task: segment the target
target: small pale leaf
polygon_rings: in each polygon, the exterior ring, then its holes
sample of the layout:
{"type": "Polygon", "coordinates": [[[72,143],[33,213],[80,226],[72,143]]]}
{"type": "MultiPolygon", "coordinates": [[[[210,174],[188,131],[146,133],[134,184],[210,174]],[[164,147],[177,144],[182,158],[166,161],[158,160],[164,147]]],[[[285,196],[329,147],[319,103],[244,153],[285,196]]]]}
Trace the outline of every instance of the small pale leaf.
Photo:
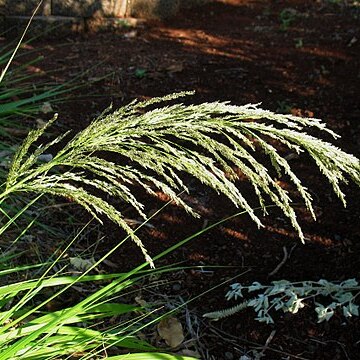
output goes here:
{"type": "Polygon", "coordinates": [[[76,270],[83,271],[89,270],[95,263],[95,262],[94,258],[88,259],[83,259],[79,257],[71,257],[70,259],[70,263],[76,270]]]}
{"type": "Polygon", "coordinates": [[[50,113],[54,111],[50,103],[51,102],[44,102],[40,108],[40,111],[45,114],[50,113]]]}
{"type": "Polygon", "coordinates": [[[168,345],[172,348],[175,348],[179,346],[184,340],[183,328],[179,320],[173,317],[169,317],[164,319],[160,321],[157,327],[158,332],[160,336],[166,343],[168,345]]]}

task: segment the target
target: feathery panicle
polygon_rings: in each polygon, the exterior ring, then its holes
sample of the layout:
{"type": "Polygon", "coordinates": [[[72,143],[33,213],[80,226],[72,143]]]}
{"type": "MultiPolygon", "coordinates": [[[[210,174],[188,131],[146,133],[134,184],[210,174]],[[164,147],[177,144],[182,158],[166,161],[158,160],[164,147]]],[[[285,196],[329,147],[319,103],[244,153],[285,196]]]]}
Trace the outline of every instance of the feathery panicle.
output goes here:
{"type": "Polygon", "coordinates": [[[189,105],[177,104],[146,110],[148,106],[179,98],[189,94],[185,92],[143,102],[134,102],[111,113],[106,111],[86,128],[77,134],[48,163],[39,163],[37,159],[54,144],[64,139],[67,134],[60,136],[48,144],[39,147],[29,155],[29,148],[43,133],[46,128],[32,131],[14,156],[3,197],[15,192],[37,192],[69,197],[82,206],[100,220],[99,215],[106,216],[125,230],[141,249],[147,260],[151,261],[143,244],[126,223],[121,213],[100,196],[99,192],[121,200],[133,206],[145,220],[144,206],[132,192],[130,186],[136,184],[152,195],[157,188],[192,214],[197,215],[177,194],[187,189],[180,176],[185,172],[228,198],[238,207],[245,209],[253,220],[261,227],[261,221],[234,182],[238,177],[235,168],[242,172],[252,185],[260,203],[266,213],[264,199],[268,198],[279,207],[290,220],[302,240],[303,236],[288,192],[281,187],[272,175],[268,165],[262,164],[257,158],[258,152],[262,152],[269,158],[271,165],[278,175],[285,174],[303,199],[306,206],[315,218],[311,196],[273,142],[278,143],[297,153],[307,152],[330,183],[338,197],[345,203],[345,197],[340,187],[349,178],[360,186],[360,161],[329,143],[306,133],[307,129],[314,128],[338,137],[319,120],[278,114],[263,110],[256,105],[235,106],[225,102],[204,103],[199,105],[189,105]],[[127,159],[126,165],[106,160],[100,155],[105,152],[112,153],[114,158],[127,159]]]}

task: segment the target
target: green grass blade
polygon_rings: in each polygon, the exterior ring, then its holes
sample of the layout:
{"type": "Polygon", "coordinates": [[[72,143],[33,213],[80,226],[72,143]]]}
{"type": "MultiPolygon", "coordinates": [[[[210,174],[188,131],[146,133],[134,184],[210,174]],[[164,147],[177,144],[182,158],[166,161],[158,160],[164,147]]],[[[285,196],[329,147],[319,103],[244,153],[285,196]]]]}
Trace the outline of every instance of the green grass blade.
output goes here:
{"type": "Polygon", "coordinates": [[[106,359],[110,360],[193,360],[196,358],[185,356],[168,354],[164,353],[152,353],[148,352],[150,353],[137,353],[114,356],[111,356],[106,359]]]}
{"type": "Polygon", "coordinates": [[[3,80],[3,79],[9,68],[17,52],[21,45],[29,27],[36,13],[40,7],[43,1],[44,0],[40,0],[38,4],[33,12],[31,17],[30,18],[24,31],[23,32],[21,37],[17,45],[10,58],[2,72],[0,76],[0,85],[3,80]]]}
{"type": "MultiPolygon", "coordinates": [[[[105,317],[118,316],[129,312],[133,312],[142,310],[142,308],[138,306],[129,305],[125,304],[113,303],[108,303],[104,304],[96,305],[87,309],[82,313],[78,313],[72,317],[67,317],[63,324],[70,324],[89,321],[90,320],[100,319],[105,317]]],[[[50,321],[56,317],[58,317],[70,309],[64,309],[62,310],[53,312],[30,321],[29,324],[45,324],[50,321]]]]}

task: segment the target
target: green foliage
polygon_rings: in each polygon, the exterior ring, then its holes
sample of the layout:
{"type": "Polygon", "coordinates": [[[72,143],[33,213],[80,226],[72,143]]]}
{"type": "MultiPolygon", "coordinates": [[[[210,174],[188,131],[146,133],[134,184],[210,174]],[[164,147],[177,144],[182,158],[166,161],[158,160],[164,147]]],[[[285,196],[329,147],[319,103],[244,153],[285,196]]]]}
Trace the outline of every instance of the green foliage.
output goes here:
{"type": "MultiPolygon", "coordinates": [[[[41,56],[22,65],[16,67],[10,71],[9,67],[21,45],[19,42],[14,51],[10,46],[3,48],[0,54],[0,64],[3,69],[0,78],[0,123],[2,127],[7,126],[5,125],[12,126],[11,122],[9,121],[13,115],[20,116],[18,115],[32,114],[38,111],[42,102],[51,97],[63,93],[60,90],[61,86],[57,91],[54,89],[47,89],[46,83],[36,88],[33,82],[36,75],[27,70],[29,67],[33,66],[41,60],[41,56]]],[[[3,128],[1,130],[1,134],[4,134],[3,128]]]]}
{"type": "Polygon", "coordinates": [[[303,39],[301,38],[297,38],[293,40],[295,41],[295,47],[298,48],[303,48],[304,44],[303,39]]]}
{"type": "MultiPolygon", "coordinates": [[[[79,74],[68,81],[61,83],[55,83],[47,79],[46,73],[37,68],[41,62],[42,57],[38,57],[28,61],[21,61],[23,56],[29,53],[25,53],[16,55],[12,49],[11,44],[0,50],[0,66],[4,69],[0,77],[0,135],[9,138],[12,134],[17,133],[16,128],[21,128],[18,132],[22,134],[28,127],[20,120],[24,117],[33,117],[39,114],[45,114],[53,112],[51,105],[58,104],[66,100],[70,92],[83,86],[84,83],[83,78],[91,69],[79,74]],[[13,59],[23,63],[5,71],[10,63],[13,59]]],[[[91,80],[93,83],[101,79],[91,80]]]]}
{"type": "MultiPolygon", "coordinates": [[[[85,352],[91,354],[101,353],[108,348],[114,346],[141,351],[155,351],[154,347],[142,340],[135,338],[134,334],[139,325],[148,315],[142,307],[113,302],[114,295],[126,289],[146,275],[140,275],[136,278],[129,278],[139,270],[132,273],[105,275],[57,276],[46,276],[52,265],[41,278],[13,283],[5,286],[0,287],[0,359],[39,359],[59,358],[59,356],[85,352]],[[72,286],[85,282],[97,283],[111,280],[109,284],[89,296],[79,303],[69,308],[51,312],[44,310],[44,306],[54,300],[72,286]],[[117,316],[118,321],[115,325],[99,330],[91,329],[95,323],[117,316]],[[46,297],[42,289],[49,288],[61,288],[50,297],[46,297]],[[37,301],[33,301],[39,296],[44,299],[40,304],[36,305],[37,301]],[[130,321],[124,316],[129,313],[134,313],[130,321]]],[[[32,267],[16,267],[16,271],[20,273],[32,267]]],[[[5,276],[1,270],[0,277],[5,276]]]]}
{"type": "MultiPolygon", "coordinates": [[[[123,244],[123,240],[79,276],[62,275],[58,273],[51,275],[56,267],[67,273],[72,259],[64,259],[64,255],[75,242],[75,237],[51,264],[40,264],[7,268],[14,255],[0,258],[0,280],[4,280],[5,276],[17,274],[22,278],[25,273],[41,266],[44,270],[40,278],[10,282],[0,288],[0,360],[37,360],[53,358],[58,359],[81,353],[83,359],[160,359],[189,360],[193,358],[162,353],[145,341],[136,338],[136,334],[144,328],[157,322],[165,315],[152,316],[153,311],[146,308],[116,302],[120,295],[138,283],[143,284],[145,279],[182,268],[165,267],[154,270],[146,270],[148,263],[144,263],[127,273],[87,275],[123,244]],[[99,289],[87,294],[84,299],[70,307],[55,311],[46,310],[46,306],[67,294],[72,287],[85,288],[86,283],[91,283],[90,289],[99,289]],[[125,349],[125,353],[133,349],[137,353],[111,356],[105,356],[110,349],[125,349]],[[116,318],[115,323],[109,320],[116,318]],[[96,325],[102,329],[97,329],[96,325]]],[[[225,219],[194,234],[156,256],[155,259],[159,259],[212,228],[229,219],[225,219]]]]}
{"type": "Polygon", "coordinates": [[[297,14],[296,10],[291,8],[288,8],[284,9],[280,12],[279,17],[281,23],[280,28],[283,31],[287,31],[288,29],[294,22],[296,20],[297,14]]]}
{"type": "Polygon", "coordinates": [[[276,112],[278,113],[285,114],[290,114],[293,107],[293,105],[287,100],[281,100],[283,101],[278,101],[276,102],[277,104],[276,112]]]}
{"type": "Polygon", "coordinates": [[[146,69],[138,68],[134,71],[136,72],[134,73],[136,78],[141,79],[145,77],[146,77],[147,73],[146,69]]]}
{"type": "Polygon", "coordinates": [[[295,314],[301,309],[311,300],[315,301],[315,310],[319,322],[327,321],[333,316],[336,309],[340,309],[344,317],[348,318],[354,316],[359,316],[359,306],[355,304],[356,297],[360,294],[360,287],[358,283],[355,279],[350,279],[337,284],[332,282],[322,279],[316,282],[308,281],[293,283],[285,280],[277,281],[273,281],[272,285],[266,286],[256,282],[249,286],[244,286],[239,283],[232,284],[230,290],[226,295],[226,300],[244,298],[243,290],[249,293],[258,292],[257,296],[249,300],[245,300],[239,304],[233,307],[228,309],[205,314],[204,317],[217,320],[234,314],[247,308],[253,308],[257,315],[256,320],[260,322],[275,323],[270,313],[271,310],[287,312],[295,314]],[[325,298],[331,298],[331,302],[326,305],[319,303],[325,298]]]}

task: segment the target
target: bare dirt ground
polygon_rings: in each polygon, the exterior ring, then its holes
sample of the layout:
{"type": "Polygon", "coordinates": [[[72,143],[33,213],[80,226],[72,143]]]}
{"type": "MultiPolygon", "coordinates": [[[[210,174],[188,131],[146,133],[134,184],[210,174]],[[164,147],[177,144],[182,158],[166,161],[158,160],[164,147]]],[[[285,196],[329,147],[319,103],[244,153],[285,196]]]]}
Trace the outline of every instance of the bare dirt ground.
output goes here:
{"type": "MultiPolygon", "coordinates": [[[[164,23],[150,23],[142,27],[125,29],[120,33],[90,34],[38,41],[30,45],[45,58],[39,67],[47,72],[58,82],[68,80],[83,70],[89,70],[89,85],[77,90],[71,100],[58,106],[61,125],[65,128],[81,129],[99,112],[113,102],[116,107],[136,98],[148,98],[183,90],[197,90],[191,101],[231,100],[234,104],[259,103],[271,110],[323,118],[342,138],[335,144],[360,157],[360,107],[359,100],[360,78],[360,8],[353,3],[340,1],[301,1],[229,0],[216,2],[194,10],[190,10],[164,23]],[[113,75],[94,83],[90,81],[110,73],[113,75]]],[[[307,240],[303,246],[289,224],[278,212],[274,211],[264,220],[266,227],[260,230],[245,216],[234,219],[194,240],[162,261],[160,265],[181,261],[186,265],[216,265],[229,267],[207,271],[183,271],[171,276],[171,283],[162,290],[170,300],[179,296],[186,299],[246,271],[237,281],[247,284],[257,281],[268,283],[273,280],[286,279],[294,281],[307,280],[360,278],[360,228],[359,189],[350,184],[347,191],[348,206],[344,209],[322,177],[306,159],[293,159],[293,164],[302,180],[312,189],[318,219],[316,223],[301,209],[297,212],[307,240]],[[291,255],[273,276],[268,276],[282,260],[284,246],[291,255]]],[[[191,350],[197,350],[204,359],[250,359],[256,359],[250,351],[255,348],[266,359],[358,359],[360,352],[360,323],[358,318],[345,319],[338,313],[327,323],[317,324],[316,315],[310,306],[296,315],[277,314],[275,325],[264,325],[255,321],[253,312],[249,310],[218,322],[203,319],[201,314],[230,305],[223,299],[229,285],[224,285],[188,305],[195,330],[191,333],[187,325],[187,339],[196,340],[191,350]]],[[[180,209],[170,206],[150,222],[155,227],[143,229],[141,235],[150,252],[154,254],[202,228],[206,224],[233,214],[236,210],[230,204],[194,182],[189,200],[203,215],[201,220],[193,220],[180,209]]],[[[143,259],[136,248],[130,244],[111,259],[121,271],[131,268],[143,259]]],[[[103,244],[104,250],[121,237],[117,229],[109,224],[103,244]]],[[[165,199],[146,199],[149,213],[161,206],[165,199]]],[[[249,191],[245,183],[241,182],[244,191],[249,191]]],[[[144,299],[151,294],[143,292],[144,299]]]]}

